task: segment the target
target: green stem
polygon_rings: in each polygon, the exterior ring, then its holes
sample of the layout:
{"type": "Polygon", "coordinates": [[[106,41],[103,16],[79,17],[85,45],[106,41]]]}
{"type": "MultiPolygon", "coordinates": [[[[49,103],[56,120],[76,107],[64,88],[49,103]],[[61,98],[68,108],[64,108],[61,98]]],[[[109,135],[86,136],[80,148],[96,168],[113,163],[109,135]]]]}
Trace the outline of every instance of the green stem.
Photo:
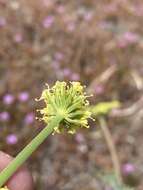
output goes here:
{"type": "Polygon", "coordinates": [[[51,123],[47,126],[33,139],[13,160],[0,174],[0,187],[2,187],[7,181],[17,170],[30,156],[39,146],[47,137],[48,135],[52,133],[54,128],[59,125],[61,121],[63,118],[61,116],[57,116],[50,122],[51,123]]]}

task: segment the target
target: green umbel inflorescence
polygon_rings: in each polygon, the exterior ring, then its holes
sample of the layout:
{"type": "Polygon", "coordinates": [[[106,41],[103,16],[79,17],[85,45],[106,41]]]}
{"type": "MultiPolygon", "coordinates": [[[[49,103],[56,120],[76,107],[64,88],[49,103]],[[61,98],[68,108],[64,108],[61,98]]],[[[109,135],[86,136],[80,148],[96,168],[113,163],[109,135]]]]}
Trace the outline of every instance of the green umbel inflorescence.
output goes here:
{"type": "Polygon", "coordinates": [[[75,133],[76,129],[81,128],[79,127],[84,127],[88,128],[88,121],[87,119],[91,116],[91,112],[87,110],[87,105],[88,107],[89,103],[87,100],[87,96],[88,97],[84,91],[84,87],[78,82],[71,82],[68,84],[65,82],[59,82],[59,81],[51,88],[47,87],[43,92],[40,99],[38,100],[44,100],[44,101],[46,105],[43,109],[40,110],[41,115],[42,113],[42,117],[41,119],[47,124],[58,115],[60,115],[63,119],[59,126],[54,127],[54,132],[58,132],[58,133],[62,132],[66,130],[69,133],[75,133]]]}
{"type": "MultiPolygon", "coordinates": [[[[84,91],[84,87],[78,82],[72,82],[68,84],[64,82],[56,82],[56,83],[52,88],[48,88],[44,90],[41,96],[40,100],[44,100],[45,104],[46,104],[45,108],[41,109],[40,111],[42,115],[41,119],[45,121],[46,125],[46,127],[27,145],[12,161],[0,174],[0,187],[4,186],[4,185],[7,181],[17,170],[30,156],[49,135],[54,132],[58,132],[58,133],[66,130],[69,133],[74,133],[78,128],[83,127],[88,127],[88,118],[90,117],[91,113],[90,111],[87,111],[88,101],[87,102],[87,97],[84,91]]],[[[8,190],[5,187],[4,190],[8,190]]]]}

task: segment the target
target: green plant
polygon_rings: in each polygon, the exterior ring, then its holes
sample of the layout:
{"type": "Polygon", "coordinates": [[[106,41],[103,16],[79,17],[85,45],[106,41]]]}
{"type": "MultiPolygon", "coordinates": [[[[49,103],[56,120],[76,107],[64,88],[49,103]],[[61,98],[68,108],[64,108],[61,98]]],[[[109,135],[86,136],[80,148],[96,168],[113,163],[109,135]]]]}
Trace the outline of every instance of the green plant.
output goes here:
{"type": "Polygon", "coordinates": [[[112,109],[119,108],[121,104],[117,101],[115,100],[116,101],[107,102],[103,102],[96,104],[98,105],[90,106],[89,109],[92,113],[93,117],[96,117],[98,120],[100,127],[101,130],[106,141],[111,157],[115,173],[116,178],[120,184],[121,182],[122,184],[122,177],[120,169],[120,163],[116,148],[114,143],[112,139],[112,135],[109,129],[108,128],[106,120],[104,116],[108,115],[108,114],[112,109]]]}
{"type": "Polygon", "coordinates": [[[89,103],[87,100],[87,96],[84,91],[84,87],[78,82],[72,82],[68,84],[64,82],[56,82],[56,83],[52,88],[48,88],[44,90],[39,100],[44,100],[45,104],[46,104],[45,108],[41,109],[40,112],[42,115],[41,121],[42,120],[45,122],[47,126],[25,147],[17,156],[0,174],[0,187],[2,187],[6,182],[15,172],[29,157],[38,147],[47,137],[49,134],[57,132],[58,133],[65,131],[72,134],[80,127],[84,127],[88,128],[88,120],[86,119],[90,118],[91,112],[87,110],[87,107],[89,103]]]}

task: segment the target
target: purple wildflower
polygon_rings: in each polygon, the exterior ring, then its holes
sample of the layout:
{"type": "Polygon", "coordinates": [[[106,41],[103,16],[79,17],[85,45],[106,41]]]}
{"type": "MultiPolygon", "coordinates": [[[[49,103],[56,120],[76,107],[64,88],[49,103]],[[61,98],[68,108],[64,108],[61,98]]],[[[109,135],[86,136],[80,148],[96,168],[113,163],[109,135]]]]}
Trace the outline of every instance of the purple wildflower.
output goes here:
{"type": "Polygon", "coordinates": [[[3,98],[3,102],[5,105],[9,105],[13,103],[14,101],[14,96],[11,94],[6,94],[3,98]]]}
{"type": "Polygon", "coordinates": [[[4,17],[0,17],[0,27],[4,27],[6,24],[6,19],[4,17]]]}
{"type": "Polygon", "coordinates": [[[5,112],[1,112],[0,115],[0,121],[8,121],[10,118],[10,114],[8,112],[4,111],[5,112]]]}
{"type": "Polygon", "coordinates": [[[60,65],[60,63],[56,60],[55,59],[52,63],[53,68],[57,70],[59,69],[60,65]]]}
{"type": "Polygon", "coordinates": [[[64,70],[63,68],[63,74],[65,77],[69,77],[71,74],[71,70],[69,68],[65,68],[64,70]]]}
{"type": "Polygon", "coordinates": [[[119,39],[118,44],[117,44],[119,48],[124,48],[129,44],[125,43],[127,42],[122,39],[119,39]]]}
{"type": "Polygon", "coordinates": [[[134,10],[134,11],[137,16],[141,16],[142,18],[143,14],[143,6],[141,5],[136,5],[135,9],[134,10]]]}
{"type": "Polygon", "coordinates": [[[85,142],[85,138],[84,138],[83,134],[79,133],[77,133],[75,137],[75,139],[78,143],[82,143],[85,142]]]}
{"type": "Polygon", "coordinates": [[[69,24],[68,22],[67,29],[69,32],[73,32],[74,31],[76,27],[74,22],[70,22],[69,24]]]}
{"type": "Polygon", "coordinates": [[[135,170],[135,166],[134,165],[130,163],[127,163],[123,165],[122,170],[124,175],[128,175],[134,172],[135,170]]]}
{"type": "Polygon", "coordinates": [[[95,89],[95,93],[98,95],[102,94],[104,91],[104,86],[102,85],[96,85],[94,89],[95,89]]]}
{"type": "Polygon", "coordinates": [[[125,32],[123,36],[124,39],[129,43],[136,43],[138,41],[139,37],[136,33],[130,32],[125,32]]]}
{"type": "Polygon", "coordinates": [[[56,52],[54,58],[55,56],[55,59],[59,61],[63,59],[64,57],[63,53],[59,52],[56,52]]]}
{"type": "Polygon", "coordinates": [[[139,38],[138,34],[131,32],[126,32],[121,36],[120,37],[118,41],[118,46],[121,48],[123,48],[131,44],[137,43],[139,39],[139,38]]]}
{"type": "Polygon", "coordinates": [[[108,12],[113,13],[117,11],[117,7],[116,4],[109,4],[105,6],[104,5],[103,10],[108,13],[110,13],[108,12]]]}
{"type": "Polygon", "coordinates": [[[18,139],[16,135],[15,134],[11,134],[7,136],[6,139],[7,144],[9,144],[13,145],[17,143],[18,141],[18,139]]]}
{"type": "Polygon", "coordinates": [[[52,3],[50,0],[43,0],[43,5],[47,7],[50,7],[52,3]]]}
{"type": "Polygon", "coordinates": [[[57,10],[58,13],[61,14],[65,12],[65,7],[63,5],[59,5],[56,10],[57,10]]]}
{"type": "Polygon", "coordinates": [[[28,113],[25,117],[24,120],[25,124],[32,124],[34,121],[34,117],[35,119],[34,113],[30,112],[32,113],[28,113]]]}
{"type": "Polygon", "coordinates": [[[51,27],[54,21],[54,16],[50,15],[51,16],[47,16],[46,19],[45,17],[42,23],[44,28],[48,28],[51,27]]]}
{"type": "Polygon", "coordinates": [[[113,188],[109,187],[105,187],[105,190],[113,190],[113,188]]]}
{"type": "Polygon", "coordinates": [[[17,44],[18,43],[22,42],[23,39],[22,34],[18,33],[14,35],[14,40],[17,44]]]}
{"type": "Polygon", "coordinates": [[[81,78],[80,77],[78,73],[73,73],[71,76],[71,80],[76,81],[77,81],[81,78]]]}
{"type": "Polygon", "coordinates": [[[29,93],[25,91],[20,93],[19,94],[18,98],[20,102],[26,102],[29,98],[29,93]]]}
{"type": "Polygon", "coordinates": [[[86,12],[84,15],[84,20],[86,21],[90,21],[93,17],[93,13],[91,12],[86,12]]]}
{"type": "Polygon", "coordinates": [[[112,27],[112,23],[108,21],[103,21],[99,22],[99,25],[98,26],[102,29],[110,29],[112,27]]]}

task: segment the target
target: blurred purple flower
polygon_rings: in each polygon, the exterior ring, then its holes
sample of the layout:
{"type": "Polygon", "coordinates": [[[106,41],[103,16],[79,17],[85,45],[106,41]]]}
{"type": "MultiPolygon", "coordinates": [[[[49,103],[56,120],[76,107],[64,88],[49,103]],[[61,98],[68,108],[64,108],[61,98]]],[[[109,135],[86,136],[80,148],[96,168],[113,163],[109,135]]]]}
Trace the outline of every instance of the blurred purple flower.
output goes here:
{"type": "Polygon", "coordinates": [[[81,78],[80,77],[78,73],[73,73],[71,76],[71,80],[76,81],[77,81],[81,78]]]}
{"type": "Polygon", "coordinates": [[[14,40],[17,44],[18,43],[22,42],[23,38],[22,34],[18,33],[14,35],[14,40]]]}
{"type": "Polygon", "coordinates": [[[128,44],[125,40],[121,39],[120,38],[117,44],[119,48],[125,48],[128,44]]]}
{"type": "Polygon", "coordinates": [[[57,12],[61,14],[64,13],[65,9],[65,7],[63,5],[59,5],[56,10],[57,10],[57,12]]]}
{"type": "Polygon", "coordinates": [[[3,102],[5,105],[9,105],[13,103],[14,101],[14,96],[11,94],[6,94],[3,98],[3,102]]]}
{"type": "Polygon", "coordinates": [[[108,12],[113,13],[117,11],[117,5],[112,3],[111,5],[111,3],[109,4],[104,6],[103,9],[106,13],[110,13],[108,12]]]}
{"type": "Polygon", "coordinates": [[[131,44],[137,43],[139,39],[139,38],[138,34],[137,34],[133,32],[126,32],[121,36],[120,37],[118,41],[118,46],[122,48],[123,48],[131,44]]]}
{"type": "Polygon", "coordinates": [[[0,17],[0,27],[4,27],[6,24],[6,19],[4,17],[0,17]]]}
{"type": "Polygon", "coordinates": [[[6,139],[7,144],[9,144],[13,145],[17,143],[18,141],[18,139],[16,135],[15,134],[11,134],[7,136],[6,139]]]}
{"type": "Polygon", "coordinates": [[[51,0],[43,0],[43,2],[42,2],[44,6],[49,7],[50,7],[52,3],[51,0]]]}
{"type": "Polygon", "coordinates": [[[113,190],[113,188],[109,187],[105,187],[105,190],[113,190]]]}
{"type": "Polygon", "coordinates": [[[135,166],[134,165],[130,163],[127,163],[123,165],[122,170],[124,175],[128,175],[134,172],[135,170],[135,166]]]}
{"type": "Polygon", "coordinates": [[[76,26],[74,22],[69,22],[67,26],[67,30],[70,32],[73,32],[75,30],[76,26]]]}
{"type": "Polygon", "coordinates": [[[133,8],[135,8],[134,11],[137,16],[143,16],[143,5],[139,5],[141,4],[137,5],[135,5],[137,6],[133,8]]]}
{"type": "Polygon", "coordinates": [[[75,137],[75,139],[78,143],[82,143],[85,142],[85,138],[84,138],[83,134],[79,133],[77,133],[75,137]]]}
{"type": "Polygon", "coordinates": [[[9,121],[10,117],[10,114],[8,112],[4,111],[5,112],[1,112],[0,115],[0,121],[9,121]]]}
{"type": "Polygon", "coordinates": [[[65,77],[69,77],[71,74],[71,70],[68,68],[64,68],[63,70],[63,74],[65,77]]]}
{"type": "Polygon", "coordinates": [[[53,25],[54,20],[54,16],[50,15],[51,16],[47,16],[46,19],[45,17],[42,23],[44,28],[48,28],[51,27],[52,23],[53,25]]]}
{"type": "Polygon", "coordinates": [[[29,98],[29,93],[25,91],[24,91],[20,93],[19,92],[18,98],[20,102],[26,102],[29,98]]]}
{"type": "Polygon", "coordinates": [[[98,26],[102,29],[110,29],[112,27],[112,23],[108,21],[103,21],[99,22],[99,25],[98,26]]]}
{"type": "Polygon", "coordinates": [[[55,59],[52,63],[53,68],[57,70],[60,68],[60,63],[56,60],[55,59]]]}
{"type": "Polygon", "coordinates": [[[104,91],[104,86],[102,85],[97,85],[93,88],[95,89],[95,93],[98,95],[102,94],[104,91]]]}
{"type": "Polygon", "coordinates": [[[61,61],[64,57],[63,53],[59,52],[56,52],[54,56],[56,60],[60,61],[60,59],[61,61]]]}
{"type": "Polygon", "coordinates": [[[34,117],[35,119],[34,113],[30,112],[32,113],[28,113],[25,117],[24,120],[25,124],[32,124],[34,121],[34,117]]]}
{"type": "Polygon", "coordinates": [[[84,20],[86,21],[90,21],[93,17],[93,13],[91,12],[86,12],[84,15],[84,20]]]}
{"type": "Polygon", "coordinates": [[[136,43],[137,42],[139,38],[138,34],[131,32],[125,32],[123,35],[123,37],[127,42],[132,43],[136,43]]]}

